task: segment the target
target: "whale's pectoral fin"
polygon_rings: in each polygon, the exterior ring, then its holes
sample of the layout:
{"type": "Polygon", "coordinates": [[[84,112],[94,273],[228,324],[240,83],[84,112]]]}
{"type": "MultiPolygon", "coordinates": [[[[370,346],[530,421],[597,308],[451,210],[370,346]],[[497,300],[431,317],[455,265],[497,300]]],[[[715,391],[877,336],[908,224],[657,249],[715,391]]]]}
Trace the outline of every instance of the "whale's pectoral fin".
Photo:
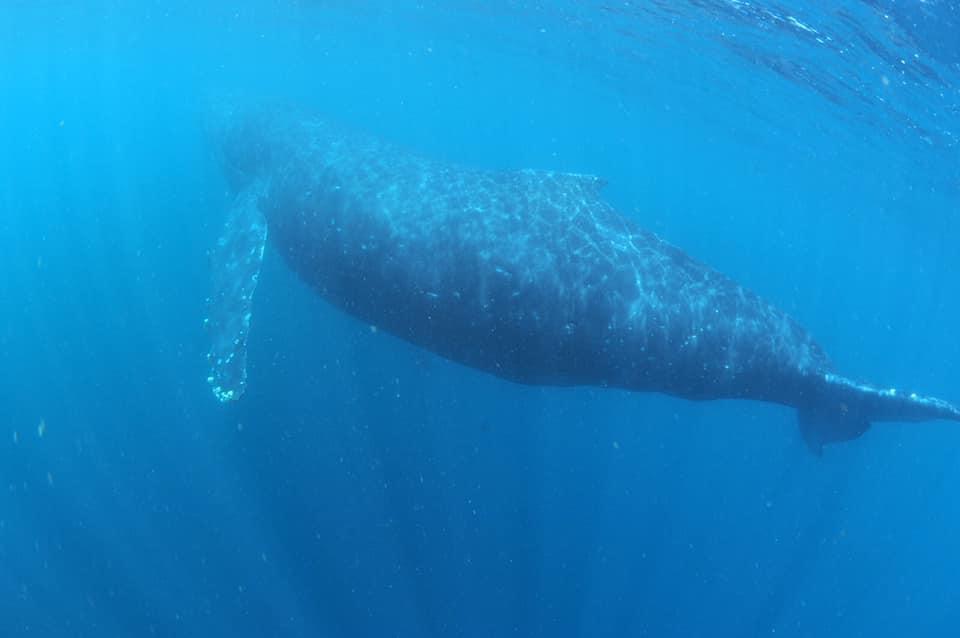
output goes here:
{"type": "Polygon", "coordinates": [[[252,302],[260,271],[267,235],[267,225],[258,205],[265,188],[263,182],[256,182],[239,194],[232,205],[222,234],[212,254],[213,290],[207,301],[207,316],[204,323],[212,342],[206,358],[210,367],[208,381],[216,398],[224,402],[238,399],[244,392],[246,384],[246,347],[252,312],[252,302]]]}

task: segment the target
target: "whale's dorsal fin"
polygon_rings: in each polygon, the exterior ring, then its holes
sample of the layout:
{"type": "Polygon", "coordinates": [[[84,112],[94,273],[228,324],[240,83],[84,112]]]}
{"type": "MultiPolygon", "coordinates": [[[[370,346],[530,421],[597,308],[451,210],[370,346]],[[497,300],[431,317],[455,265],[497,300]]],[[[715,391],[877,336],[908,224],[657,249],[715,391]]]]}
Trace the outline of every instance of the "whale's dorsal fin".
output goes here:
{"type": "Polygon", "coordinates": [[[523,169],[520,173],[537,180],[546,181],[551,181],[560,186],[571,188],[578,188],[592,195],[598,195],[602,189],[607,184],[606,180],[598,176],[587,174],[563,172],[534,169],[523,169]]]}

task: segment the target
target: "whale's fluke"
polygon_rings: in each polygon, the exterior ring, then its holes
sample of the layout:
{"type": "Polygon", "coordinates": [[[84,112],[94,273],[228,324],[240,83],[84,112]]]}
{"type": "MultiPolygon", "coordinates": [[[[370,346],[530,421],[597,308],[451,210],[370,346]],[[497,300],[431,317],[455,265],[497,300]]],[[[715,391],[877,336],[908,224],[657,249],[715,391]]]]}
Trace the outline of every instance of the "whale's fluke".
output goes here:
{"type": "Polygon", "coordinates": [[[946,401],[892,388],[886,389],[859,382],[831,373],[826,373],[817,376],[808,394],[798,407],[798,418],[802,436],[808,447],[816,454],[821,454],[823,445],[855,438],[864,433],[872,423],[880,421],[911,422],[934,420],[947,420],[960,421],[960,409],[946,401]]]}

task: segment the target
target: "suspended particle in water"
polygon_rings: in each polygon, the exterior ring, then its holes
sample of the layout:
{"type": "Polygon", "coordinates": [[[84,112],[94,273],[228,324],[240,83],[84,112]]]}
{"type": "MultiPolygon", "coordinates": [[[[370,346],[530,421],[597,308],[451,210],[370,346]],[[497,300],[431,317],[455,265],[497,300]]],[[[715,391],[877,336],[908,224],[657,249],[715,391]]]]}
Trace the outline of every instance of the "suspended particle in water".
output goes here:
{"type": "Polygon", "coordinates": [[[18,444],[19,442],[19,436],[18,431],[14,431],[13,434],[13,442],[14,444],[18,444]]]}
{"type": "Polygon", "coordinates": [[[46,430],[46,424],[44,419],[41,419],[37,427],[37,433],[39,438],[43,438],[46,430]]]}

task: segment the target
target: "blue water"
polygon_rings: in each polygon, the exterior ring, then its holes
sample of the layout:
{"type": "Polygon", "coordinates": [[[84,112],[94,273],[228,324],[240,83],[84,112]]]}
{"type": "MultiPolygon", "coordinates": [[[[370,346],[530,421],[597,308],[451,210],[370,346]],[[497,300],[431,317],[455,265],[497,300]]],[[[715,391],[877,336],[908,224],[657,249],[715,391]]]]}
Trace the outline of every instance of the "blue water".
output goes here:
{"type": "Polygon", "coordinates": [[[209,130],[210,105],[229,98],[296,100],[430,155],[491,168],[534,167],[602,174],[612,203],[670,241],[742,282],[802,320],[847,374],[960,400],[957,279],[960,261],[960,6],[956,2],[665,0],[642,2],[439,2],[9,2],[0,11],[0,636],[954,636],[960,618],[955,577],[960,569],[960,431],[948,424],[882,425],[816,459],[802,445],[792,410],[745,402],[691,403],[659,396],[597,390],[524,388],[448,363],[345,317],[311,294],[269,251],[255,306],[249,393],[236,405],[218,405],[206,387],[204,316],[209,256],[229,200],[209,130]]]}

